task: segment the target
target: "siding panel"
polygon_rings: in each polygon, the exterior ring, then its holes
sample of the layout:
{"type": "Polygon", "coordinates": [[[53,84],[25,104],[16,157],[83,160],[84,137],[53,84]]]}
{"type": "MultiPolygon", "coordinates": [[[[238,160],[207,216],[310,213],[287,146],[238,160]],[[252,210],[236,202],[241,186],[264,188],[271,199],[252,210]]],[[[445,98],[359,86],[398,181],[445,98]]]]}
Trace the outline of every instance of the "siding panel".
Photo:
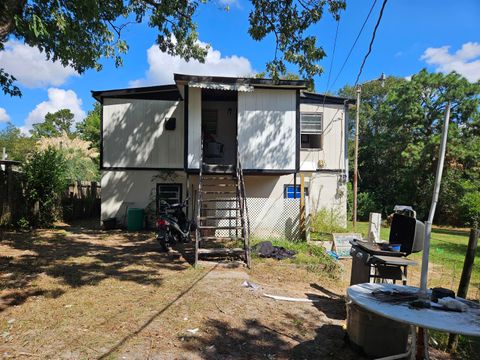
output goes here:
{"type": "Polygon", "coordinates": [[[105,167],[155,167],[176,168],[183,167],[183,106],[180,102],[174,101],[119,99],[104,99],[103,114],[103,162],[105,167]],[[171,117],[176,117],[176,129],[171,132],[164,129],[165,119],[171,117]],[[169,143],[177,144],[173,152],[169,143]]]}
{"type": "Polygon", "coordinates": [[[239,93],[238,100],[239,115],[238,120],[239,142],[239,151],[242,163],[243,169],[262,169],[295,170],[295,158],[296,148],[295,127],[296,95],[295,90],[280,90],[256,89],[250,93],[239,93]]]}

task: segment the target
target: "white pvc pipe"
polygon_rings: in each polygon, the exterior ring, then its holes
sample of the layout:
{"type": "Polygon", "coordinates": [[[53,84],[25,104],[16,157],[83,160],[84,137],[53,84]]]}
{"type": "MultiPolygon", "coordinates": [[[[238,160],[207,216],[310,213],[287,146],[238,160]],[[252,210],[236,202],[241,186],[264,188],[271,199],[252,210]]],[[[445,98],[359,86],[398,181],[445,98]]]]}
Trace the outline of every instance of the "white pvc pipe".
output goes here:
{"type": "Polygon", "coordinates": [[[448,102],[446,109],[444,124],[443,128],[436,174],[433,195],[428,219],[425,224],[425,229],[424,244],[422,260],[422,264],[420,286],[420,291],[426,295],[427,288],[428,266],[430,245],[430,239],[432,224],[438,200],[442,176],[446,149],[451,103],[448,102]]]}

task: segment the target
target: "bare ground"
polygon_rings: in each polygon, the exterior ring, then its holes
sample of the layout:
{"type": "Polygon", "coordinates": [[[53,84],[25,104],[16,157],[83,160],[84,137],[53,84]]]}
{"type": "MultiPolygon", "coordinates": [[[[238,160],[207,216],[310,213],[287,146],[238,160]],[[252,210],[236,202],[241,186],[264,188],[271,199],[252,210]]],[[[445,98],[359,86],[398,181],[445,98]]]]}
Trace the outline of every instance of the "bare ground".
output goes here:
{"type": "Polygon", "coordinates": [[[202,263],[200,269],[193,269],[189,262],[189,248],[166,254],[160,253],[151,233],[130,234],[123,232],[106,232],[76,226],[30,233],[0,232],[0,354],[2,358],[83,359],[360,359],[344,342],[345,305],[343,296],[349,279],[349,263],[340,278],[332,279],[326,274],[320,276],[289,264],[273,261],[255,262],[252,271],[235,264],[202,263]],[[262,293],[316,299],[313,303],[280,302],[264,297],[262,293]],[[262,289],[254,290],[241,286],[245,280],[259,284],[262,289]]]}

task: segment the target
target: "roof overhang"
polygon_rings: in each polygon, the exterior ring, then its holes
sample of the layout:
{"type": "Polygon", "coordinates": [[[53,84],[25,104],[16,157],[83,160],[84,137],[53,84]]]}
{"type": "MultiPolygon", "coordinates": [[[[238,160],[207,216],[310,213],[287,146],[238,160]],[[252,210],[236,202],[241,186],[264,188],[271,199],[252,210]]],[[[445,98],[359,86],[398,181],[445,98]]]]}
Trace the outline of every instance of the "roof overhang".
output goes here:
{"type": "Polygon", "coordinates": [[[356,103],[355,99],[347,98],[343,97],[324,94],[320,94],[306,91],[301,91],[300,96],[300,102],[307,104],[317,104],[344,105],[351,105],[356,103]]]}
{"type": "Polygon", "coordinates": [[[254,78],[233,77],[213,76],[202,76],[182,74],[174,74],[174,79],[177,85],[187,85],[190,87],[221,90],[240,91],[245,91],[249,92],[256,88],[289,89],[297,89],[301,90],[307,88],[307,82],[303,80],[278,80],[254,78]]]}
{"type": "Polygon", "coordinates": [[[170,85],[166,85],[145,87],[131,88],[119,89],[111,90],[91,91],[92,95],[97,101],[101,102],[103,98],[118,98],[133,99],[156,100],[170,100],[175,101],[182,100],[182,97],[177,87],[174,83],[170,85]]]}

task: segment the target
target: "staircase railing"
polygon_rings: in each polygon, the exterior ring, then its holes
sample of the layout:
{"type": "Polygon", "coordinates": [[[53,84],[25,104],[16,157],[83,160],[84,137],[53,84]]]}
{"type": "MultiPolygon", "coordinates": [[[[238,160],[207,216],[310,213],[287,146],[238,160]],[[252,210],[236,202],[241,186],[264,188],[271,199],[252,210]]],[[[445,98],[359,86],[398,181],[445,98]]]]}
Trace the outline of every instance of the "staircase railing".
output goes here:
{"type": "Polygon", "coordinates": [[[200,150],[199,169],[198,187],[197,198],[197,224],[196,228],[195,247],[195,256],[194,265],[196,268],[198,261],[199,243],[201,239],[201,232],[200,228],[201,220],[201,215],[202,193],[202,187],[203,165],[203,135],[201,138],[200,150]]]}
{"type": "Polygon", "coordinates": [[[245,246],[245,258],[248,268],[250,268],[250,223],[248,214],[248,210],[243,171],[238,151],[237,152],[237,161],[236,168],[237,184],[237,188],[239,200],[239,206],[243,231],[244,242],[245,246]]]}

